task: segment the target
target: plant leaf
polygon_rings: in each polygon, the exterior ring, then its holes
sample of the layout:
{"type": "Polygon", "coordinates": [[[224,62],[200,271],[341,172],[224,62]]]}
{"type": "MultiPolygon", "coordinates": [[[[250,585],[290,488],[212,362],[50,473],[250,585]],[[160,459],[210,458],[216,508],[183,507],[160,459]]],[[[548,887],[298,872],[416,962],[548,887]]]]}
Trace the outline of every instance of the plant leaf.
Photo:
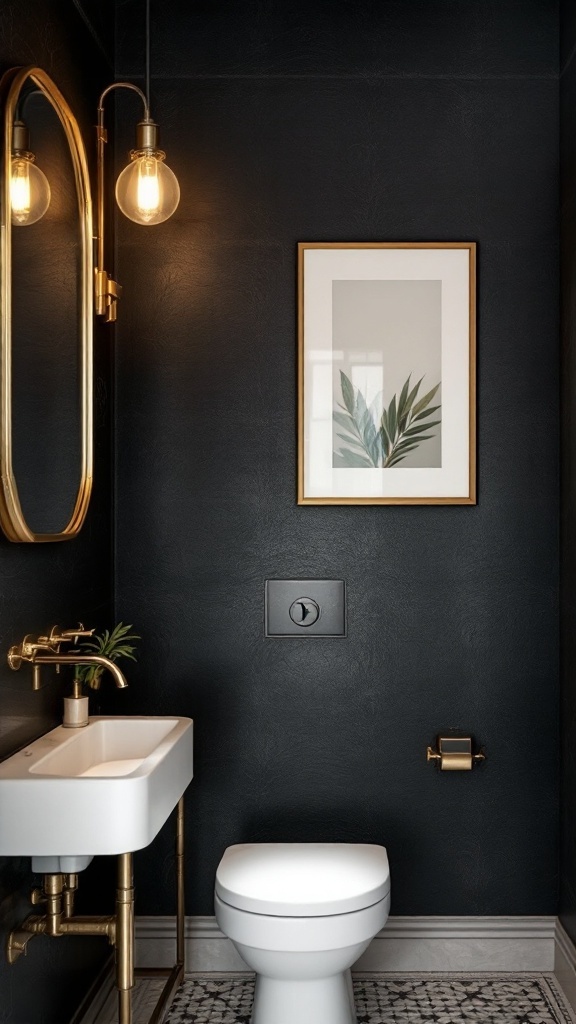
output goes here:
{"type": "Polygon", "coordinates": [[[381,390],[374,398],[369,407],[370,413],[375,423],[376,424],[380,422],[383,406],[383,393],[381,390]]]}
{"type": "Polygon", "coordinates": [[[388,465],[399,454],[405,455],[409,452],[419,447],[418,443],[409,444],[407,443],[402,445],[401,445],[396,448],[388,465]]]}
{"type": "Polygon", "coordinates": [[[335,457],[339,459],[338,466],[346,468],[373,468],[371,462],[359,455],[346,449],[341,450],[333,453],[333,458],[335,457]]]}
{"type": "Polygon", "coordinates": [[[399,425],[403,419],[410,383],[410,379],[411,375],[410,374],[402,389],[398,403],[398,419],[399,425]]]}
{"type": "Polygon", "coordinates": [[[421,412],[430,402],[439,389],[441,381],[430,391],[414,406],[413,411],[414,416],[421,412]]]}
{"type": "Polygon", "coordinates": [[[376,443],[377,433],[376,428],[371,414],[367,406],[362,392],[358,389],[356,396],[356,408],[355,413],[358,429],[366,450],[374,466],[378,466],[378,461],[379,451],[376,443]]]}
{"type": "Polygon", "coordinates": [[[348,445],[352,445],[364,451],[364,447],[362,443],[358,440],[348,435],[337,433],[337,437],[344,441],[348,445]]]}
{"type": "Polygon", "coordinates": [[[343,371],[340,371],[341,383],[341,389],[344,402],[349,413],[352,415],[354,414],[355,406],[354,388],[351,382],[347,376],[343,371]]]}
{"type": "Polygon", "coordinates": [[[356,424],[354,418],[347,413],[342,413],[335,411],[333,413],[333,417],[336,423],[340,426],[349,431],[351,426],[354,431],[356,430],[356,424]]]}
{"type": "Polygon", "coordinates": [[[440,424],[442,420],[438,420],[412,427],[408,429],[403,432],[403,438],[412,436],[418,434],[421,430],[431,429],[435,426],[440,424]]]}
{"type": "Polygon", "coordinates": [[[384,426],[382,426],[379,432],[380,444],[382,451],[382,456],[384,460],[388,457],[388,454],[390,450],[390,442],[387,434],[385,430],[384,426]]]}
{"type": "Polygon", "coordinates": [[[396,399],[396,395],[394,395],[388,409],[387,417],[388,421],[388,432],[391,442],[394,439],[397,431],[397,422],[396,399]]]}
{"type": "Polygon", "coordinates": [[[412,390],[408,396],[406,403],[407,408],[408,412],[411,409],[419,390],[421,383],[424,378],[422,377],[417,383],[412,390]]]}
{"type": "Polygon", "coordinates": [[[427,409],[415,416],[411,417],[411,424],[412,424],[429,416],[432,415],[440,409],[442,405],[436,405],[438,406],[433,406],[427,409]]]}
{"type": "Polygon", "coordinates": [[[407,450],[408,447],[418,447],[422,441],[430,439],[435,435],[426,435],[424,436],[416,437],[412,437],[407,439],[399,444],[395,449],[394,454],[397,452],[407,450]]]}

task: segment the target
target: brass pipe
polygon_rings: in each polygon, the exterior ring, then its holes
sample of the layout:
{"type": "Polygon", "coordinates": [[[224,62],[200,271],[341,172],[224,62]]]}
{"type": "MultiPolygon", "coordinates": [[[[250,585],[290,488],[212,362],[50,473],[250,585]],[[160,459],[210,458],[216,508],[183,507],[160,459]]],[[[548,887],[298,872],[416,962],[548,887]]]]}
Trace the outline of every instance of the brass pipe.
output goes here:
{"type": "Polygon", "coordinates": [[[42,934],[45,930],[46,920],[45,916],[31,915],[24,920],[19,928],[9,933],[6,944],[6,956],[7,960],[10,965],[14,964],[20,956],[27,953],[27,946],[30,940],[37,934],[42,934]]]}
{"type": "Polygon", "coordinates": [[[31,938],[38,934],[44,934],[54,937],[65,935],[103,936],[107,938],[110,944],[114,945],[116,937],[116,920],[114,916],[96,916],[76,917],[72,919],[61,919],[58,925],[57,931],[51,930],[50,918],[46,915],[30,915],[22,923],[19,928],[10,933],[7,940],[6,953],[8,962],[12,964],[23,954],[27,952],[27,945],[31,938]]]}
{"type": "Polygon", "coordinates": [[[78,887],[78,875],[74,873],[75,874],[68,874],[64,876],[63,905],[63,913],[65,919],[69,919],[73,916],[74,910],[75,894],[78,887]]]}
{"type": "Polygon", "coordinates": [[[45,654],[36,652],[33,657],[33,662],[37,664],[70,665],[99,665],[107,669],[113,677],[118,688],[126,688],[128,684],[125,677],[122,672],[116,664],[105,656],[93,655],[71,654],[45,654]]]}
{"type": "MultiPolygon", "coordinates": [[[[104,123],[104,111],[101,104],[98,109],[97,140],[97,231],[96,238],[97,244],[96,265],[95,272],[97,276],[103,272],[105,263],[104,250],[104,219],[105,185],[104,175],[105,145],[107,141],[107,133],[104,123]]],[[[103,315],[106,311],[105,297],[101,288],[96,287],[96,302],[95,311],[97,315],[103,315]]]]}
{"type": "Polygon", "coordinates": [[[178,803],[176,837],[176,866],[177,888],[177,963],[183,965],[185,961],[185,919],[184,854],[184,797],[182,796],[178,803]]]}
{"type": "Polygon", "coordinates": [[[118,990],[118,1018],[119,1024],[132,1024],[132,1011],[131,990],[118,990]]]}
{"type": "Polygon", "coordinates": [[[130,852],[118,856],[116,906],[116,986],[118,990],[118,1016],[119,1024],[132,1024],[132,1008],[131,991],[134,986],[134,964],[133,960],[134,942],[134,899],[133,876],[133,857],[130,852]]]}
{"type": "Polygon", "coordinates": [[[115,918],[112,914],[111,916],[77,916],[71,919],[63,919],[60,926],[59,935],[105,936],[112,945],[115,943],[116,927],[116,922],[115,918]]]}
{"type": "Polygon", "coordinates": [[[46,900],[46,926],[45,930],[46,934],[52,937],[58,937],[61,933],[60,929],[63,915],[62,909],[64,881],[63,875],[58,873],[44,875],[43,887],[46,900]]]}

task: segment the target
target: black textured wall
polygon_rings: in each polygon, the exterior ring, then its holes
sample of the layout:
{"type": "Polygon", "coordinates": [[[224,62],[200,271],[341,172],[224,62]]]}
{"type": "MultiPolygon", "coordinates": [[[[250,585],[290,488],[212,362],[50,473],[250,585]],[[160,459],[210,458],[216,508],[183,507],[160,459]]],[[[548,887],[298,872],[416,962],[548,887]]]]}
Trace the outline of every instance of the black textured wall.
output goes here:
{"type": "MultiPolygon", "coordinates": [[[[153,230],[120,223],[120,279],[125,287],[117,350],[117,597],[119,617],[136,624],[144,639],[134,685],[121,702],[137,712],[190,714],[196,721],[196,776],[188,801],[189,913],[210,914],[214,869],[227,844],[255,840],[340,840],[385,843],[391,856],[394,914],[550,914],[557,908],[558,628],[558,26],[555,0],[447,0],[176,3],[154,4],[153,109],[182,189],[182,205],[170,222],[153,230]],[[296,507],[296,318],[295,259],[297,240],[462,240],[479,243],[479,504],[475,507],[296,507]],[[265,640],[263,634],[264,581],[268,577],[346,578],[350,632],[347,640],[265,640]],[[444,776],[425,763],[425,749],[440,728],[470,729],[486,747],[488,763],[472,774],[444,776]]],[[[140,913],[171,913],[170,883],[158,848],[138,857],[140,913]]],[[[142,71],[141,4],[119,3],[117,76],[136,78],[142,71]]],[[[133,100],[122,98],[117,148],[132,146],[133,100]]]]}
{"type": "Polygon", "coordinates": [[[576,16],[573,3],[561,3],[561,39],[560,114],[561,136],[561,228],[562,364],[562,482],[561,527],[562,616],[561,623],[562,655],[561,694],[561,745],[562,749],[561,804],[560,917],[572,938],[576,942],[576,756],[574,739],[576,727],[576,693],[574,683],[576,664],[576,603],[574,592],[576,577],[576,534],[574,528],[576,508],[576,166],[576,16]]]}
{"type": "MultiPolygon", "coordinates": [[[[95,490],[86,526],[78,539],[64,544],[14,545],[0,538],[0,756],[5,756],[59,722],[64,684],[46,671],[44,690],[32,693],[30,672],[24,668],[17,674],[8,669],[5,656],[9,646],[30,632],[39,632],[54,623],[74,625],[79,617],[92,624],[109,625],[111,613],[111,563],[110,400],[111,379],[108,338],[99,331],[96,340],[96,400],[97,446],[95,490]]],[[[111,75],[109,63],[95,34],[101,25],[88,23],[75,5],[54,0],[29,0],[0,5],[0,71],[19,64],[38,64],[52,75],[80,119],[87,146],[93,151],[92,128],[98,89],[111,75]]],[[[70,1017],[107,952],[106,944],[98,940],[61,939],[58,943],[36,938],[30,945],[28,956],[9,968],[0,954],[0,1019],[15,1024],[64,1024],[70,1017]]],[[[28,899],[30,888],[39,881],[30,874],[30,858],[0,860],[1,949],[6,932],[31,911],[28,899]]],[[[43,423],[29,423],[29,445],[35,444],[43,423]]],[[[56,266],[53,283],[56,294],[60,285],[56,266]]],[[[41,330],[42,312],[37,310],[36,322],[41,330]]],[[[17,386],[14,400],[17,405],[22,398],[17,386]]],[[[39,292],[32,285],[29,302],[39,292]]],[[[53,359],[60,359],[63,353],[55,349],[53,359]]]]}

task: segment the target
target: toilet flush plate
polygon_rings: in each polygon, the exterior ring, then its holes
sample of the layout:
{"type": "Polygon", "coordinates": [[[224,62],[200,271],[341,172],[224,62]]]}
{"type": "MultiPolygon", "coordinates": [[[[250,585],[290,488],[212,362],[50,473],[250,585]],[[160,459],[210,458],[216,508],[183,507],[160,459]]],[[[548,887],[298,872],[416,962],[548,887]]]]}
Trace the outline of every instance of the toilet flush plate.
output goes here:
{"type": "Polygon", "coordinates": [[[346,636],[346,599],[345,582],[341,580],[320,580],[302,579],[300,580],[267,580],[265,595],[265,633],[266,637],[307,636],[325,637],[332,636],[346,636]]]}

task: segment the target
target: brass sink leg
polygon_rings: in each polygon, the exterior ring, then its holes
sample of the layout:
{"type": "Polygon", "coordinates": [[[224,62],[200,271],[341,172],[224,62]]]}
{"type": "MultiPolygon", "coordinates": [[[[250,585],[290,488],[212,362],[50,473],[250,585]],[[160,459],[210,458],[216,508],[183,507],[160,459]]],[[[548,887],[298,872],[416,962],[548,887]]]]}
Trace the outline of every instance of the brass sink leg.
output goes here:
{"type": "Polygon", "coordinates": [[[177,953],[176,960],[183,973],[185,960],[185,903],[184,880],[184,797],[178,801],[177,813],[176,846],[177,905],[176,923],[177,927],[177,953]]]}
{"type": "Polygon", "coordinates": [[[111,916],[73,916],[74,897],[78,884],[78,876],[74,874],[44,874],[42,888],[33,889],[32,904],[45,906],[45,913],[41,915],[29,915],[8,937],[6,953],[10,965],[26,952],[28,942],[36,934],[45,934],[52,937],[65,935],[105,936],[111,945],[115,946],[116,986],[118,993],[118,1024],[133,1024],[132,997],[136,973],[141,976],[165,977],[165,983],[147,1024],[161,1024],[184,977],[185,964],[184,838],[184,796],[178,803],[176,819],[176,961],[172,968],[144,968],[135,973],[134,962],[134,912],[133,853],[119,855],[117,862],[117,881],[115,915],[111,916]]]}
{"type": "Polygon", "coordinates": [[[133,876],[133,857],[131,852],[118,856],[117,892],[116,897],[116,984],[118,991],[118,1014],[119,1024],[132,1024],[132,1008],[131,991],[134,986],[134,899],[133,876]]]}

